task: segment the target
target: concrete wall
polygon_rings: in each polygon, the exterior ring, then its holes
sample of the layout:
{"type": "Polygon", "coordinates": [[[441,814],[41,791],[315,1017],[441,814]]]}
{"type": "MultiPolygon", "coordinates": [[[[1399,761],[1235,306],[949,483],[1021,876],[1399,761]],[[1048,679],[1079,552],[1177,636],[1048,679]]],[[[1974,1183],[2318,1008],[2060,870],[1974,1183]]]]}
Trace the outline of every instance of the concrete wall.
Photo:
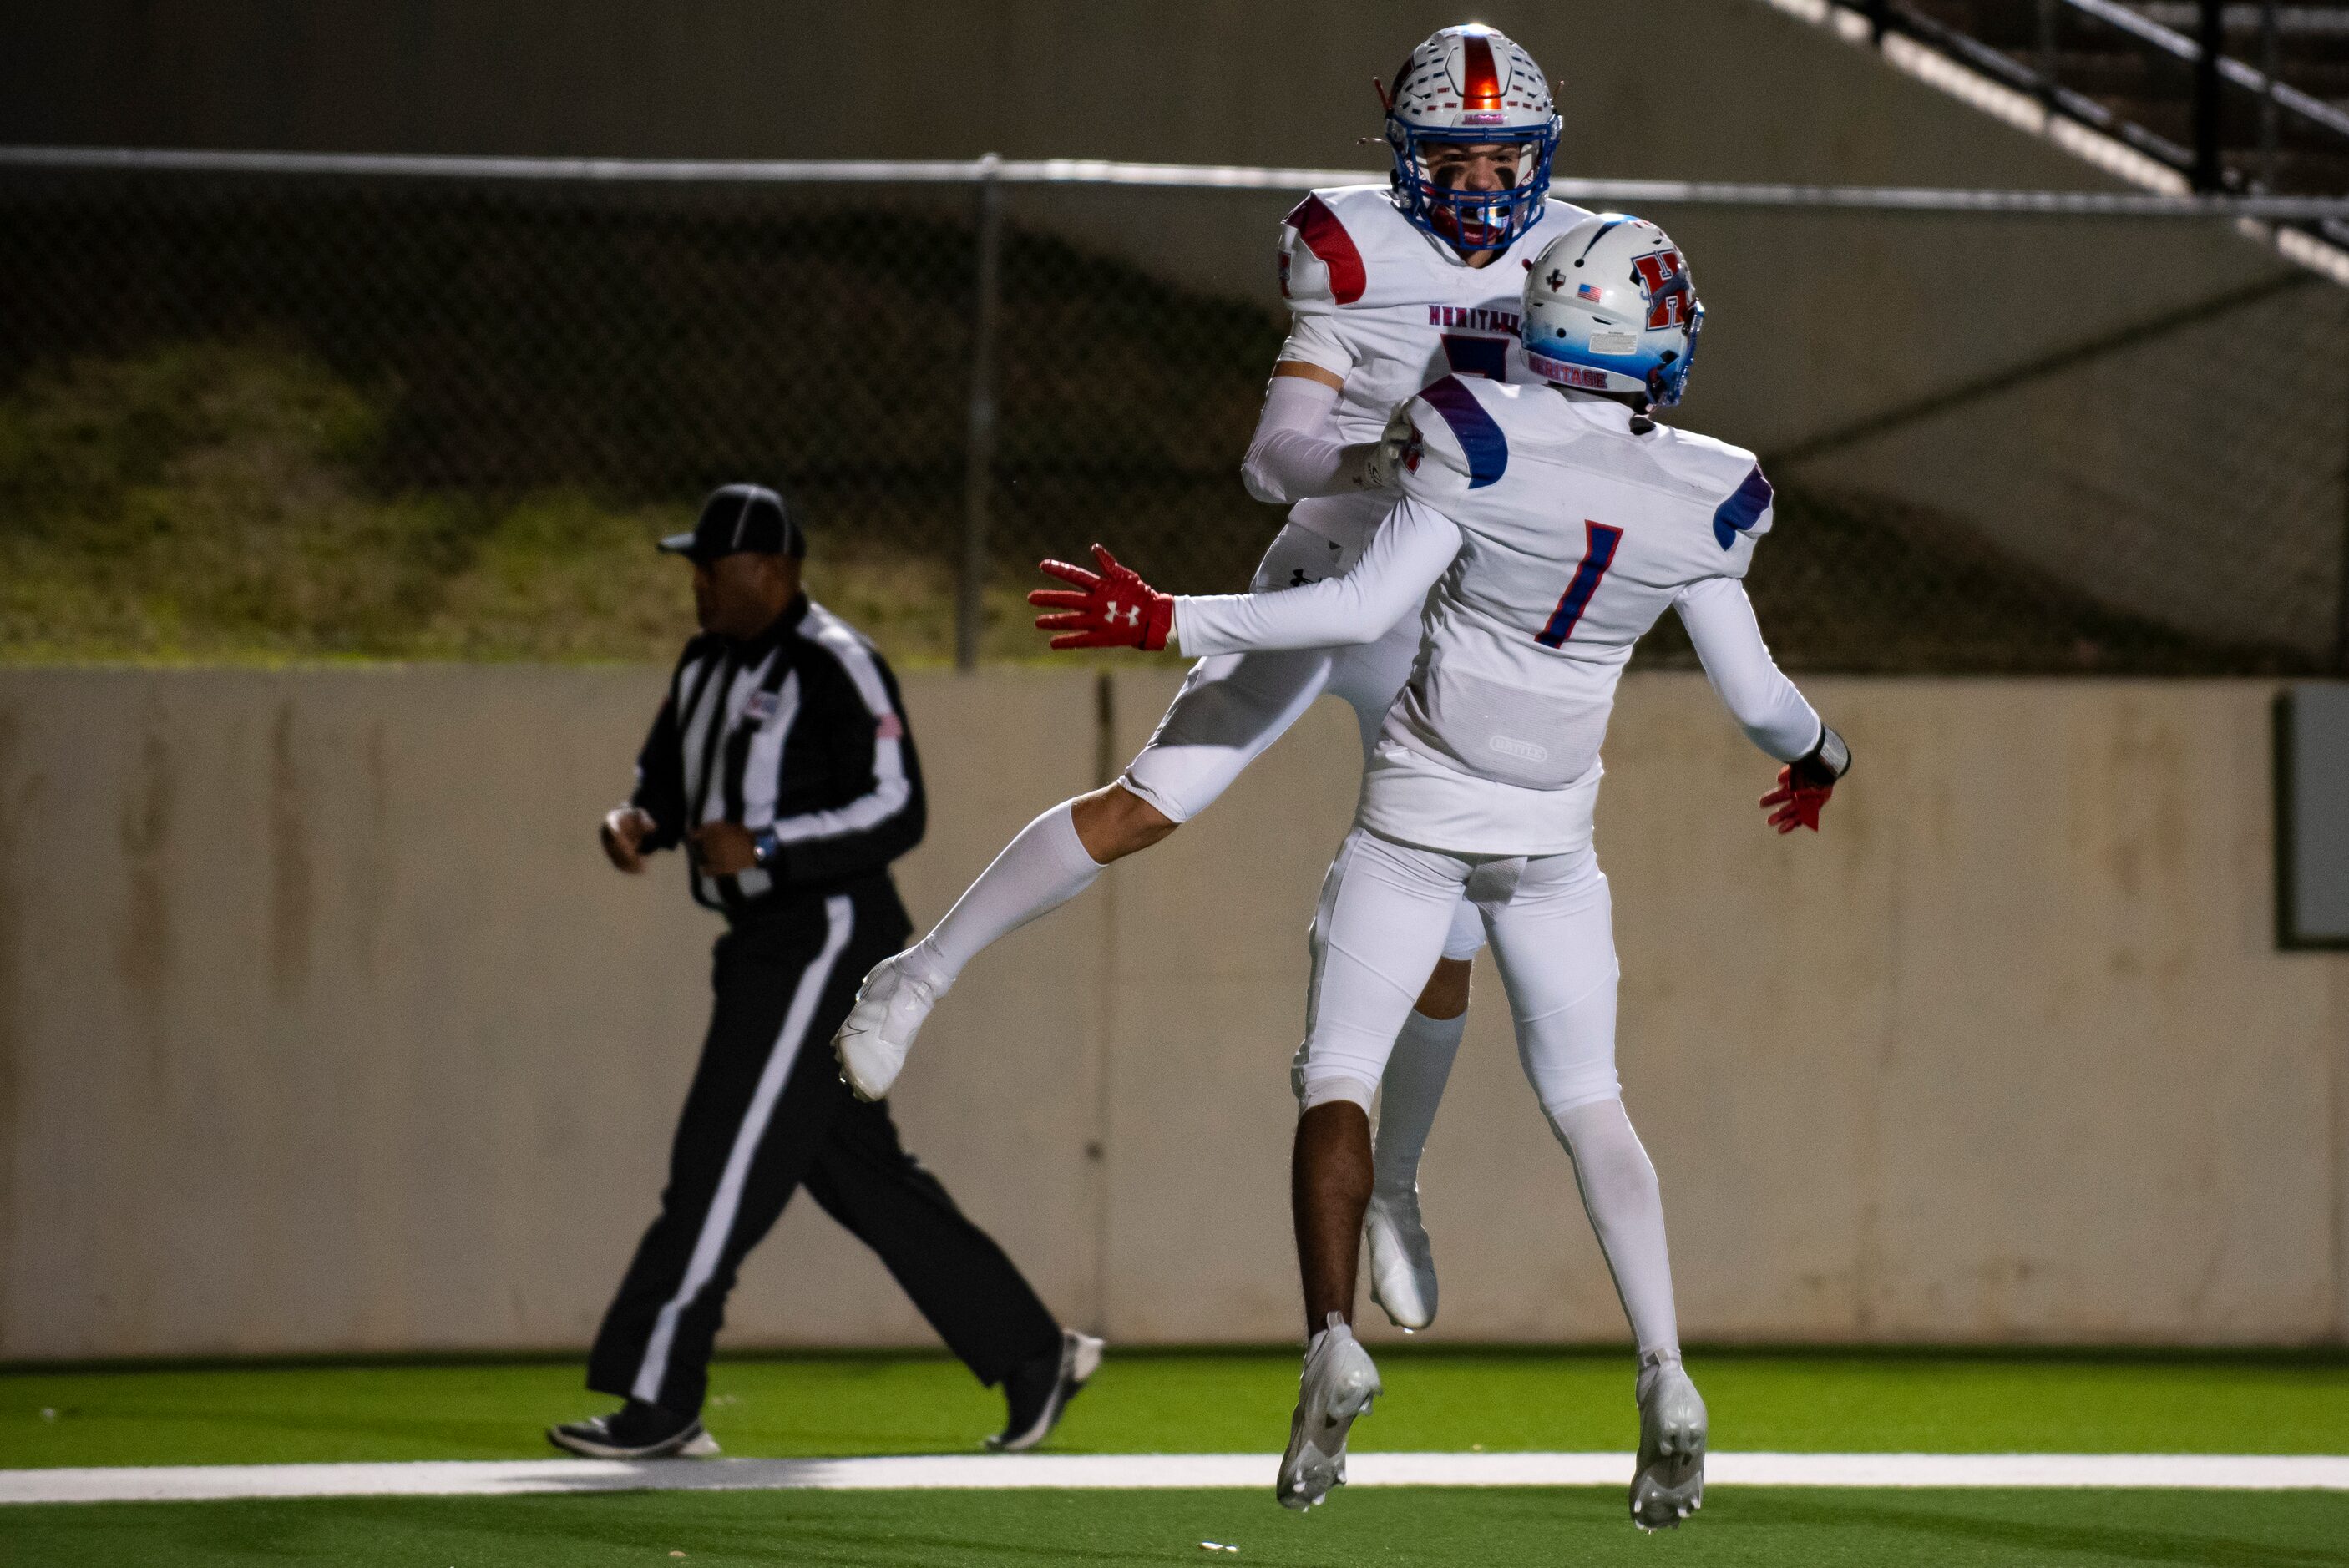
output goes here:
{"type": "MultiPolygon", "coordinates": [[[[635,882],[605,869],[591,841],[659,688],[657,672],[423,668],[315,672],[0,672],[0,1357],[582,1345],[651,1206],[704,1015],[709,919],[689,906],[674,863],[635,882]]],[[[1813,683],[1861,758],[1823,836],[1773,839],[1751,808],[1768,774],[1692,676],[1633,676],[1625,684],[1600,818],[1625,973],[1621,1050],[1630,1101],[1664,1178],[1687,1332],[1708,1339],[2285,1342],[2349,1338],[2349,954],[2272,952],[2266,688],[2251,684],[1813,683]]],[[[1127,1341],[1281,1340],[1295,1329],[1285,1205],[1287,1060],[1300,1025],[1304,920],[1354,790],[1350,716],[1325,703],[1210,815],[978,964],[937,1015],[897,1102],[909,1139],[1068,1317],[1127,1341]]],[[[1444,1338],[1614,1339],[1620,1317],[1558,1153],[1516,1072],[1495,976],[1481,972],[1470,1037],[1426,1163],[1426,1204],[1444,1273],[1444,1338]]],[[[1097,775],[1096,683],[1084,672],[1005,672],[907,683],[935,799],[932,838],[902,869],[917,918],[932,918],[1019,823],[1097,775]]],[[[802,1202],[753,1260],[731,1314],[731,1344],[924,1344],[927,1333],[870,1259],[802,1202]]],[[[1105,755],[1123,759],[1172,691],[1168,672],[1120,674],[1105,755]]]]}

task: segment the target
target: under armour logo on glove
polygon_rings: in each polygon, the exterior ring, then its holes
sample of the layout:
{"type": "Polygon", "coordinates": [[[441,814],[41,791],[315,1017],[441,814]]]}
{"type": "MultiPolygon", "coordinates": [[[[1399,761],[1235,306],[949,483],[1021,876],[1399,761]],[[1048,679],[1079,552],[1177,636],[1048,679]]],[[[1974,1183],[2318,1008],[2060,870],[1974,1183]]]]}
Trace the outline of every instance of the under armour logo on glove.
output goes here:
{"type": "Polygon", "coordinates": [[[1061,613],[1040,615],[1034,624],[1040,630],[1054,633],[1050,645],[1053,650],[1130,646],[1151,652],[1165,648],[1171,630],[1174,598],[1147,585],[1133,570],[1120,563],[1104,545],[1095,544],[1092,551],[1102,570],[1097,573],[1064,562],[1047,560],[1039,564],[1043,573],[1075,585],[1074,590],[1038,589],[1029,594],[1030,604],[1061,613]]]}

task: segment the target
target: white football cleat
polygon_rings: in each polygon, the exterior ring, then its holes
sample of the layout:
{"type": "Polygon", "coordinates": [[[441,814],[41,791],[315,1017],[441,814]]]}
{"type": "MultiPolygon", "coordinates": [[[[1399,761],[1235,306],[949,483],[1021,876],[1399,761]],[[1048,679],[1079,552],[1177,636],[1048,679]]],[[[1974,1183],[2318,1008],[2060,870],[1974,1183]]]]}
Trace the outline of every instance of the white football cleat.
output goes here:
{"type": "Polygon", "coordinates": [[[861,1100],[878,1101],[888,1094],[923,1024],[947,987],[916,964],[911,948],[881,961],[864,977],[851,1010],[833,1037],[833,1047],[841,1068],[841,1077],[861,1100]]]}
{"type": "Polygon", "coordinates": [[[1353,1420],[1369,1410],[1382,1387],[1373,1361],[1339,1314],[1331,1313],[1323,1330],[1313,1336],[1304,1360],[1299,1401],[1292,1418],[1292,1434],[1278,1470],[1275,1491],[1281,1505],[1293,1510],[1306,1510],[1322,1501],[1330,1490],[1345,1482],[1345,1447],[1353,1420]]]}
{"type": "Polygon", "coordinates": [[[1371,1297],[1396,1326],[1409,1333],[1428,1327],[1437,1312],[1438,1294],[1436,1273],[1415,1187],[1399,1196],[1373,1192],[1366,1212],[1365,1231],[1369,1253],[1371,1297]]]}
{"type": "Polygon", "coordinates": [[[1677,1357],[1643,1363],[1638,1389],[1641,1438],[1629,1501],[1633,1522],[1645,1532],[1675,1527],[1702,1505],[1704,1459],[1707,1438],[1707,1413],[1703,1401],[1677,1357]]]}

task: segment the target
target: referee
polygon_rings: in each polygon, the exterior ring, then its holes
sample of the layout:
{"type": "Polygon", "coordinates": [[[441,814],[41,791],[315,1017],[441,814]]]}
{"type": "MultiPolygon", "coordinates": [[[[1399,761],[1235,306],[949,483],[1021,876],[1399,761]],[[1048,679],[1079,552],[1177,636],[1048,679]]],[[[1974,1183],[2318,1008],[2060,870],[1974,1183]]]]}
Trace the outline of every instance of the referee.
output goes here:
{"type": "Polygon", "coordinates": [[[1040,1442],[1101,1360],[1102,1341],[1060,1326],[1009,1259],[901,1145],[885,1103],[860,1102],[840,1080],[827,1042],[848,1011],[861,975],[905,944],[911,927],[886,868],[922,839],[926,811],[920,772],[893,676],[865,638],[800,591],[803,532],[774,490],[736,483],[710,495],[693,532],[661,540],[658,548],[690,560],[699,634],[688,643],[638,760],[636,791],[602,821],[602,847],[619,871],[640,873],[647,852],[684,845],[695,898],[730,921],[714,951],[714,1012],[675,1138],[660,1212],[640,1243],[591,1351],[587,1387],[626,1401],[614,1413],[550,1429],[554,1444],[583,1456],[633,1459],[716,1452],[699,1418],[711,1350],[740,1265],[802,1182],[822,1207],[874,1251],[946,1342],[984,1384],[1004,1387],[1009,1419],[989,1447],[1021,1450],[1040,1442]]]}

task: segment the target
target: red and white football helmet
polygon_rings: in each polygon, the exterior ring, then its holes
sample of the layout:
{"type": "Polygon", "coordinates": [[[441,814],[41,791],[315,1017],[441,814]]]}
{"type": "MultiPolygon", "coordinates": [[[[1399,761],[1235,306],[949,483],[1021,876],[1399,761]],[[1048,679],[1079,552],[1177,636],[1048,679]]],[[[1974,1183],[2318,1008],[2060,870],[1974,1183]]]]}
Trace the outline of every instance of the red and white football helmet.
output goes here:
{"type": "Polygon", "coordinates": [[[1684,254],[1667,233],[1652,222],[1619,212],[1588,215],[1543,247],[1529,266],[1521,303],[1520,331],[1528,367],[1554,384],[1601,392],[1638,396],[1651,407],[1674,407],[1683,396],[1704,316],[1684,254]]]}
{"type": "Polygon", "coordinates": [[[1542,211],[1561,128],[1548,85],[1526,49],[1488,26],[1470,24],[1441,29],[1418,46],[1399,68],[1387,98],[1385,133],[1394,162],[1392,181],[1397,206],[1410,222],[1462,251],[1501,249],[1531,227],[1542,211]],[[1515,188],[1496,191],[1470,191],[1437,184],[1426,160],[1427,148],[1439,141],[1464,145],[1506,144],[1521,148],[1515,188]]]}

